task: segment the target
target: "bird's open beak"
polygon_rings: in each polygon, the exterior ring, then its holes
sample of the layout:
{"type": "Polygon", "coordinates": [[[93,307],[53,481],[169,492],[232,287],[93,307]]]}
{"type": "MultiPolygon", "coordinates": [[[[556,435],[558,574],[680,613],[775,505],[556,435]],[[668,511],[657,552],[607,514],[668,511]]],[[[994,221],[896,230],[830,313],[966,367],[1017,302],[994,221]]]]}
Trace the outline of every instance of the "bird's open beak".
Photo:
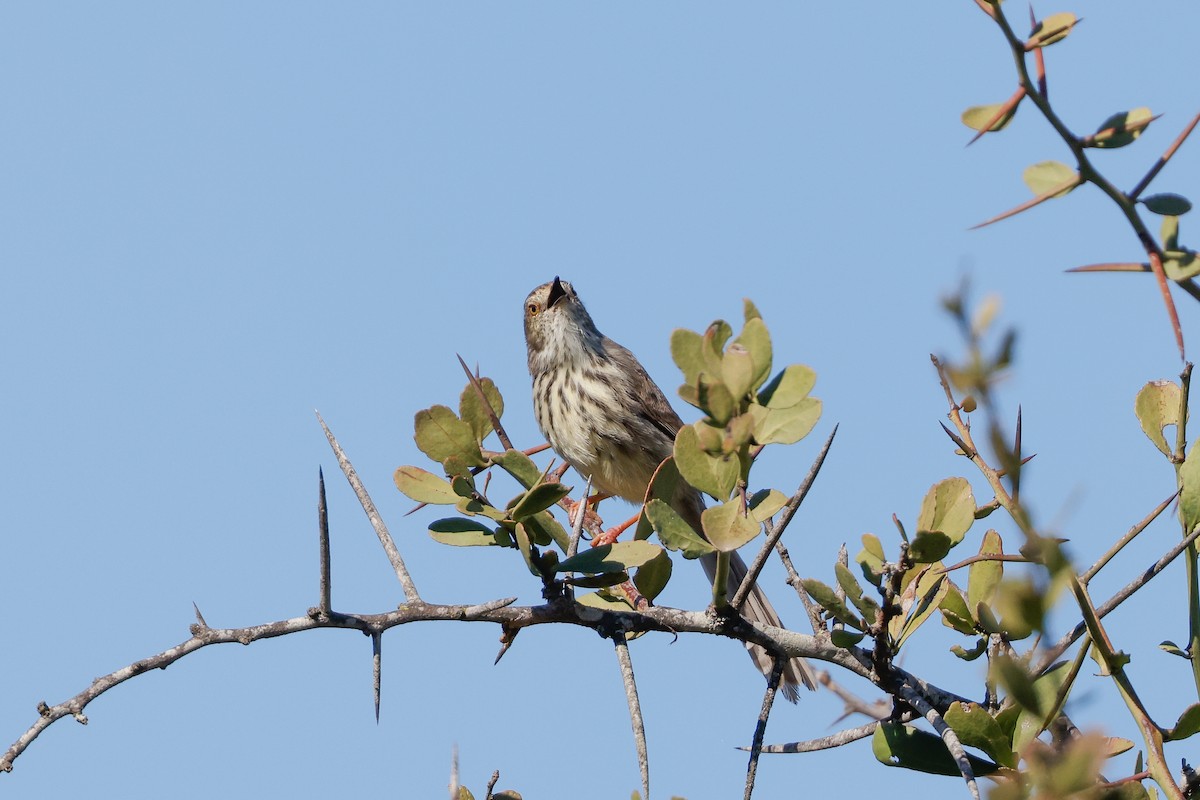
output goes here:
{"type": "Polygon", "coordinates": [[[558,276],[556,276],[551,286],[546,305],[547,309],[553,307],[558,301],[567,296],[567,293],[558,276]]]}

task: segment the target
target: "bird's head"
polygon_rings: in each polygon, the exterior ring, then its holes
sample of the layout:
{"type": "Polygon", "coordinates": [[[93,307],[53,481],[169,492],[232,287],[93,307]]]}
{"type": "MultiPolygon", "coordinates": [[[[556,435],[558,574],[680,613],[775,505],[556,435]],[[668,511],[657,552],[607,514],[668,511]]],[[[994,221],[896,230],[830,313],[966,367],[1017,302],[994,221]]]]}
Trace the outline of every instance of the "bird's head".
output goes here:
{"type": "Polygon", "coordinates": [[[552,368],[587,359],[602,347],[603,338],[571,284],[556,277],[552,281],[537,287],[526,297],[524,309],[524,326],[528,352],[530,373],[535,375],[552,368]]]}

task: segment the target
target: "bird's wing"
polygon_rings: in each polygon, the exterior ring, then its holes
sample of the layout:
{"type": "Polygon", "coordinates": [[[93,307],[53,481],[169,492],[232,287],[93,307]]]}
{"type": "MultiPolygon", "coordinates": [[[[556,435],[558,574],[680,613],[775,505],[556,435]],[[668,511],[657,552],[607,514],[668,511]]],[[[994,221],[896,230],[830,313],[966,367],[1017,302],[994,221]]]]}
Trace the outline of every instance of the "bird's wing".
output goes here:
{"type": "Polygon", "coordinates": [[[608,349],[631,366],[630,374],[634,376],[629,389],[636,401],[631,407],[637,409],[638,414],[649,423],[660,430],[673,442],[676,435],[684,423],[674,410],[661,389],[650,377],[642,365],[628,349],[606,338],[605,344],[608,349]]]}

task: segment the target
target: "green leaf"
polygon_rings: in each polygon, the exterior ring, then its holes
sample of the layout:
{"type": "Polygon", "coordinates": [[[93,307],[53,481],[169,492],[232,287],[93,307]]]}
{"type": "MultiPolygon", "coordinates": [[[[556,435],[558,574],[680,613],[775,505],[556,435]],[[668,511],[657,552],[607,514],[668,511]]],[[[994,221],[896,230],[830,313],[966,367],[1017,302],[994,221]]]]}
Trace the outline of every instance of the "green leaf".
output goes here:
{"type": "MultiPolygon", "coordinates": [[[[980,131],[992,120],[1005,104],[999,103],[986,105],[969,107],[961,114],[962,123],[973,130],[980,131]]],[[[1014,106],[1007,112],[993,123],[989,129],[990,132],[995,132],[1003,129],[1012,121],[1019,105],[1014,106]]]]}
{"type": "Polygon", "coordinates": [[[782,409],[792,407],[806,399],[815,385],[816,377],[815,372],[807,366],[797,364],[788,366],[782,371],[759,393],[758,402],[765,407],[782,409]]]}
{"type": "Polygon", "coordinates": [[[1187,651],[1181,648],[1173,642],[1169,640],[1165,640],[1157,646],[1165,652],[1185,659],[1190,661],[1191,656],[1187,651]]]}
{"type": "Polygon", "coordinates": [[[414,423],[415,433],[414,438],[419,449],[431,459],[440,463],[453,456],[461,457],[471,466],[484,466],[485,463],[480,452],[478,443],[470,425],[457,417],[452,410],[445,406],[437,405],[416,413],[414,423]]]}
{"type": "MultiPolygon", "coordinates": [[[[469,381],[460,398],[460,416],[471,428],[477,441],[481,442],[493,431],[492,423],[475,387],[469,381]]],[[[502,397],[492,379],[484,377],[477,380],[498,420],[502,417],[504,406],[502,397]]]]}
{"type": "Polygon", "coordinates": [[[788,500],[787,496],[775,489],[765,489],[754,493],[749,499],[748,505],[753,518],[763,524],[787,504],[788,500]]]}
{"type": "Polygon", "coordinates": [[[976,506],[970,485],[964,478],[956,477],[944,480],[934,485],[924,498],[917,522],[918,531],[941,532],[948,537],[952,546],[960,542],[974,521],[976,506]]]}
{"type": "Polygon", "coordinates": [[[952,583],[939,605],[939,609],[942,613],[944,624],[965,635],[972,636],[977,633],[972,615],[961,591],[952,583]]]}
{"type": "MultiPolygon", "coordinates": [[[[1008,639],[1014,641],[1026,638],[1035,630],[1043,630],[1047,608],[1047,598],[1045,592],[1035,586],[1030,578],[1025,577],[1020,579],[1003,581],[998,587],[992,609],[1000,614],[1001,620],[1000,624],[1001,630],[1008,639]]],[[[983,604],[977,604],[976,609],[987,607],[983,604]]]]}
{"type": "Polygon", "coordinates": [[[802,584],[812,599],[825,609],[835,619],[860,631],[865,630],[865,624],[848,609],[831,588],[818,580],[810,578],[802,579],[802,584]]]}
{"type": "Polygon", "coordinates": [[[515,499],[515,503],[511,507],[511,518],[519,521],[551,507],[567,496],[570,492],[570,487],[557,482],[551,483],[541,483],[528,490],[515,499]]]}
{"type": "MultiPolygon", "coordinates": [[[[1026,668],[1022,663],[1010,656],[1000,655],[995,658],[992,663],[993,679],[997,681],[1021,707],[1036,712],[1040,709],[1038,695],[1033,688],[1033,681],[1026,668]]],[[[1018,752],[1020,747],[1014,747],[1018,752]]]]}
{"type": "Polygon", "coordinates": [[[615,572],[625,572],[648,563],[663,553],[662,547],[647,541],[625,541],[589,548],[559,563],[554,569],[558,572],[608,573],[615,572]]]}
{"type": "Polygon", "coordinates": [[[862,535],[863,549],[854,557],[863,572],[864,576],[878,587],[882,578],[883,568],[886,558],[881,542],[874,534],[866,533],[862,535]]]}
{"type": "Polygon", "coordinates": [[[847,649],[853,647],[863,640],[865,633],[859,632],[854,632],[843,629],[835,629],[830,634],[831,643],[840,648],[847,649]]]}
{"type": "MultiPolygon", "coordinates": [[[[1067,676],[1070,672],[1070,663],[1061,662],[1030,683],[1027,689],[1033,693],[1032,703],[1027,695],[1023,700],[1014,693],[1014,698],[1022,705],[1022,711],[1018,717],[1013,742],[1013,750],[1020,753],[1027,744],[1039,735],[1061,712],[1062,704],[1057,702],[1059,693],[1067,676]]],[[[1022,672],[1028,680],[1028,674],[1024,672],[1024,668],[1008,660],[1009,666],[1022,672]]],[[[1021,692],[1025,693],[1024,685],[1021,692]]]]}
{"type": "Polygon", "coordinates": [[[569,546],[569,534],[552,514],[548,511],[541,511],[530,516],[525,517],[522,521],[534,542],[540,545],[547,545],[552,541],[565,553],[569,546]]]}
{"type": "Polygon", "coordinates": [[[1172,381],[1160,380],[1147,383],[1138,393],[1135,400],[1135,413],[1144,432],[1154,445],[1166,456],[1171,456],[1174,447],[1165,440],[1163,431],[1167,426],[1178,426],[1182,395],[1180,386],[1172,381]]]}
{"type": "Polygon", "coordinates": [[[1017,758],[1013,752],[1008,738],[996,720],[981,706],[975,703],[953,702],[944,716],[945,721],[955,732],[963,745],[981,750],[1002,766],[1013,768],[1017,767],[1017,758]]]}
{"type": "MultiPolygon", "coordinates": [[[[1023,180],[1035,195],[1041,195],[1055,188],[1079,179],[1078,173],[1066,164],[1056,161],[1044,161],[1030,166],[1023,172],[1023,180]]],[[[1069,186],[1056,193],[1055,197],[1063,197],[1077,186],[1069,186]]]]}
{"type": "Polygon", "coordinates": [[[751,516],[743,512],[739,498],[704,509],[701,519],[705,537],[718,551],[733,552],[757,536],[761,525],[751,516]]]}
{"type": "Polygon", "coordinates": [[[473,459],[470,461],[461,455],[456,454],[449,456],[442,461],[443,470],[454,486],[456,492],[462,496],[470,496],[475,490],[474,477],[472,473],[473,459]],[[464,490],[463,486],[468,487],[464,490]]]}
{"type": "Polygon", "coordinates": [[[1194,442],[1179,470],[1179,479],[1182,485],[1180,492],[1179,513],[1186,532],[1190,533],[1200,521],[1200,455],[1197,454],[1200,449],[1194,442]]]}
{"type": "Polygon", "coordinates": [[[675,465],[683,479],[690,485],[720,501],[728,499],[732,493],[740,475],[740,463],[736,455],[730,454],[715,456],[706,452],[701,445],[695,425],[683,425],[677,434],[674,449],[675,465]]]}
{"type": "MultiPolygon", "coordinates": [[[[967,608],[975,608],[981,603],[991,603],[1003,574],[1003,561],[978,561],[970,565],[968,573],[967,608]]],[[[979,555],[998,555],[1003,553],[1003,545],[1000,535],[994,530],[987,530],[980,545],[979,555]]]]}
{"type": "Polygon", "coordinates": [[[1200,258],[1196,252],[1191,250],[1166,250],[1162,264],[1165,273],[1168,278],[1175,281],[1182,281],[1200,274],[1200,258]]]}
{"type": "MultiPolygon", "coordinates": [[[[661,499],[669,504],[678,494],[683,481],[676,466],[674,457],[669,457],[660,464],[652,479],[648,492],[647,500],[654,499],[661,499]]],[[[636,527],[634,538],[640,540],[647,539],[655,531],[643,507],[636,527]]]]}
{"type": "Polygon", "coordinates": [[[570,584],[579,588],[605,588],[622,584],[626,582],[629,578],[628,574],[624,572],[610,572],[593,575],[583,576],[575,576],[570,579],[570,584]]]}
{"type": "Polygon", "coordinates": [[[690,426],[696,434],[698,444],[704,452],[714,456],[723,453],[725,429],[710,424],[704,419],[690,426]]]}
{"type": "Polygon", "coordinates": [[[869,624],[876,620],[881,610],[879,604],[871,597],[864,595],[863,589],[849,569],[841,563],[834,563],[835,574],[839,585],[843,590],[847,598],[858,610],[869,624]]]}
{"type": "Polygon", "coordinates": [[[932,566],[922,570],[918,578],[912,581],[902,594],[901,605],[906,615],[899,633],[895,638],[897,650],[922,625],[939,605],[949,589],[949,582],[944,574],[938,574],[938,570],[932,566]]]}
{"type": "Polygon", "coordinates": [[[665,551],[660,550],[657,556],[644,564],[637,570],[633,578],[634,585],[643,596],[652,601],[658,596],[668,583],[673,570],[673,561],[665,551]]]}
{"type": "MultiPolygon", "coordinates": [[[[873,736],[872,749],[877,759],[887,766],[900,767],[930,774],[954,776],[961,775],[956,762],[950,754],[941,738],[933,734],[904,725],[888,721],[881,721],[873,736]]],[[[972,771],[977,777],[991,774],[999,768],[996,764],[967,754],[972,771]]]]}
{"type": "Polygon", "coordinates": [[[677,512],[661,499],[652,499],[645,507],[646,515],[663,545],[669,550],[682,552],[685,558],[693,559],[716,551],[714,547],[699,536],[692,528],[677,512]]]}
{"type": "Polygon", "coordinates": [[[736,402],[745,397],[751,389],[755,376],[755,367],[750,352],[742,345],[736,342],[731,344],[725,353],[722,363],[721,379],[736,402]]]}
{"type": "Polygon", "coordinates": [[[497,509],[489,505],[482,503],[476,499],[468,497],[462,497],[455,505],[456,509],[461,513],[467,514],[469,516],[481,515],[498,522],[508,519],[508,512],[497,509]]]}
{"type": "Polygon", "coordinates": [[[433,522],[429,527],[428,532],[435,541],[452,546],[512,546],[512,539],[504,529],[496,530],[473,520],[458,518],[449,518],[433,522]]]}
{"type": "Polygon", "coordinates": [[[722,357],[725,345],[732,335],[732,328],[725,320],[715,320],[706,330],[702,339],[703,344],[702,349],[705,365],[705,371],[712,376],[720,376],[722,369],[722,357]]]}
{"type": "Polygon", "coordinates": [[[1036,23],[1027,46],[1031,48],[1037,48],[1044,47],[1062,40],[1068,35],[1078,20],[1074,14],[1067,12],[1063,12],[1051,15],[1036,23]]]}
{"type": "Polygon", "coordinates": [[[1172,193],[1160,193],[1141,198],[1140,202],[1153,213],[1166,216],[1181,216],[1192,209],[1192,204],[1188,199],[1180,195],[1172,193]]]}
{"type": "Polygon", "coordinates": [[[1179,231],[1179,218],[1176,216],[1164,216],[1160,228],[1160,237],[1164,251],[1175,250],[1179,247],[1178,241],[1179,231]]]}
{"type": "Polygon", "coordinates": [[[541,481],[541,471],[529,457],[520,451],[509,449],[499,456],[493,459],[493,463],[501,467],[527,489],[532,487],[541,481]]]}
{"type": "Polygon", "coordinates": [[[695,384],[701,373],[706,370],[706,366],[703,351],[703,339],[701,335],[693,331],[685,329],[676,329],[672,334],[670,343],[672,358],[684,375],[686,384],[695,384]]]}
{"type": "MultiPolygon", "coordinates": [[[[633,608],[626,599],[596,592],[576,596],[576,602],[586,606],[599,609],[606,612],[624,612],[633,608]]],[[[626,638],[634,638],[630,636],[626,638]]]]}
{"type": "Polygon", "coordinates": [[[723,430],[718,431],[721,435],[721,444],[720,451],[725,452],[742,452],[742,448],[751,443],[753,439],[755,419],[751,413],[741,413],[730,420],[723,430]]]}
{"type": "Polygon", "coordinates": [[[722,382],[705,374],[700,377],[697,395],[698,407],[708,415],[718,426],[724,426],[732,417],[738,409],[738,404],[729,388],[722,382]]]}
{"type": "Polygon", "coordinates": [[[518,548],[531,574],[537,577],[542,577],[542,573],[535,561],[536,554],[528,531],[523,523],[517,522],[514,532],[518,548]]]}
{"type": "Polygon", "coordinates": [[[746,300],[746,323],[734,343],[742,346],[749,354],[754,367],[753,374],[749,388],[756,391],[769,377],[772,364],[773,352],[770,336],[765,324],[750,301],[746,300]]]}
{"type": "Polygon", "coordinates": [[[1147,125],[1152,121],[1153,115],[1149,108],[1141,107],[1128,111],[1120,112],[1109,117],[1099,126],[1096,133],[1091,137],[1090,144],[1096,147],[1108,149],[1123,147],[1131,143],[1139,137],[1147,125]]]}
{"type": "Polygon", "coordinates": [[[950,649],[953,654],[959,658],[966,661],[973,661],[983,654],[987,650],[988,642],[987,638],[980,638],[972,649],[968,650],[959,645],[953,645],[950,649]]]}
{"type": "Polygon", "coordinates": [[[1175,725],[1164,733],[1165,741],[1177,741],[1189,738],[1200,731],[1200,703],[1191,705],[1182,712],[1175,725]]]}
{"type": "Polygon", "coordinates": [[[806,436],[812,429],[820,418],[822,407],[821,400],[814,398],[806,398],[795,405],[785,408],[769,408],[756,404],[750,406],[749,412],[754,418],[754,440],[759,444],[793,444],[806,436]]]}
{"type": "Polygon", "coordinates": [[[910,544],[909,555],[914,563],[921,564],[935,563],[942,560],[948,553],[953,545],[949,537],[944,533],[933,531],[919,531],[910,544]]]}
{"type": "Polygon", "coordinates": [[[420,503],[441,504],[452,504],[457,502],[459,498],[448,481],[416,466],[401,466],[394,472],[394,481],[398,489],[409,498],[420,503]]]}

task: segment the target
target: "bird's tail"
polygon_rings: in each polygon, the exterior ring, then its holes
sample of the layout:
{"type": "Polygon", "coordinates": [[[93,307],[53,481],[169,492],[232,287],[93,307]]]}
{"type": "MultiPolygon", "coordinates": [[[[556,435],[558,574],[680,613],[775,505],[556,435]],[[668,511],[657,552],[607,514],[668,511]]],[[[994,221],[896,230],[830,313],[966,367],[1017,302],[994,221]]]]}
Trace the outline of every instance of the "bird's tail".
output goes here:
{"type": "MultiPolygon", "coordinates": [[[[785,698],[794,703],[798,700],[798,687],[802,684],[811,690],[816,688],[814,673],[811,667],[804,659],[797,657],[789,660],[785,666],[781,688],[785,698]]],[[[780,618],[760,586],[756,583],[739,612],[749,621],[783,628],[780,618]]],[[[731,554],[727,585],[727,592],[730,597],[734,595],[748,571],[746,562],[735,552],[731,554]]],[[[747,644],[747,648],[752,659],[764,675],[770,676],[773,666],[773,659],[769,652],[757,645],[747,644]]],[[[710,583],[714,580],[716,569],[716,554],[701,556],[700,560],[710,583]]]]}

